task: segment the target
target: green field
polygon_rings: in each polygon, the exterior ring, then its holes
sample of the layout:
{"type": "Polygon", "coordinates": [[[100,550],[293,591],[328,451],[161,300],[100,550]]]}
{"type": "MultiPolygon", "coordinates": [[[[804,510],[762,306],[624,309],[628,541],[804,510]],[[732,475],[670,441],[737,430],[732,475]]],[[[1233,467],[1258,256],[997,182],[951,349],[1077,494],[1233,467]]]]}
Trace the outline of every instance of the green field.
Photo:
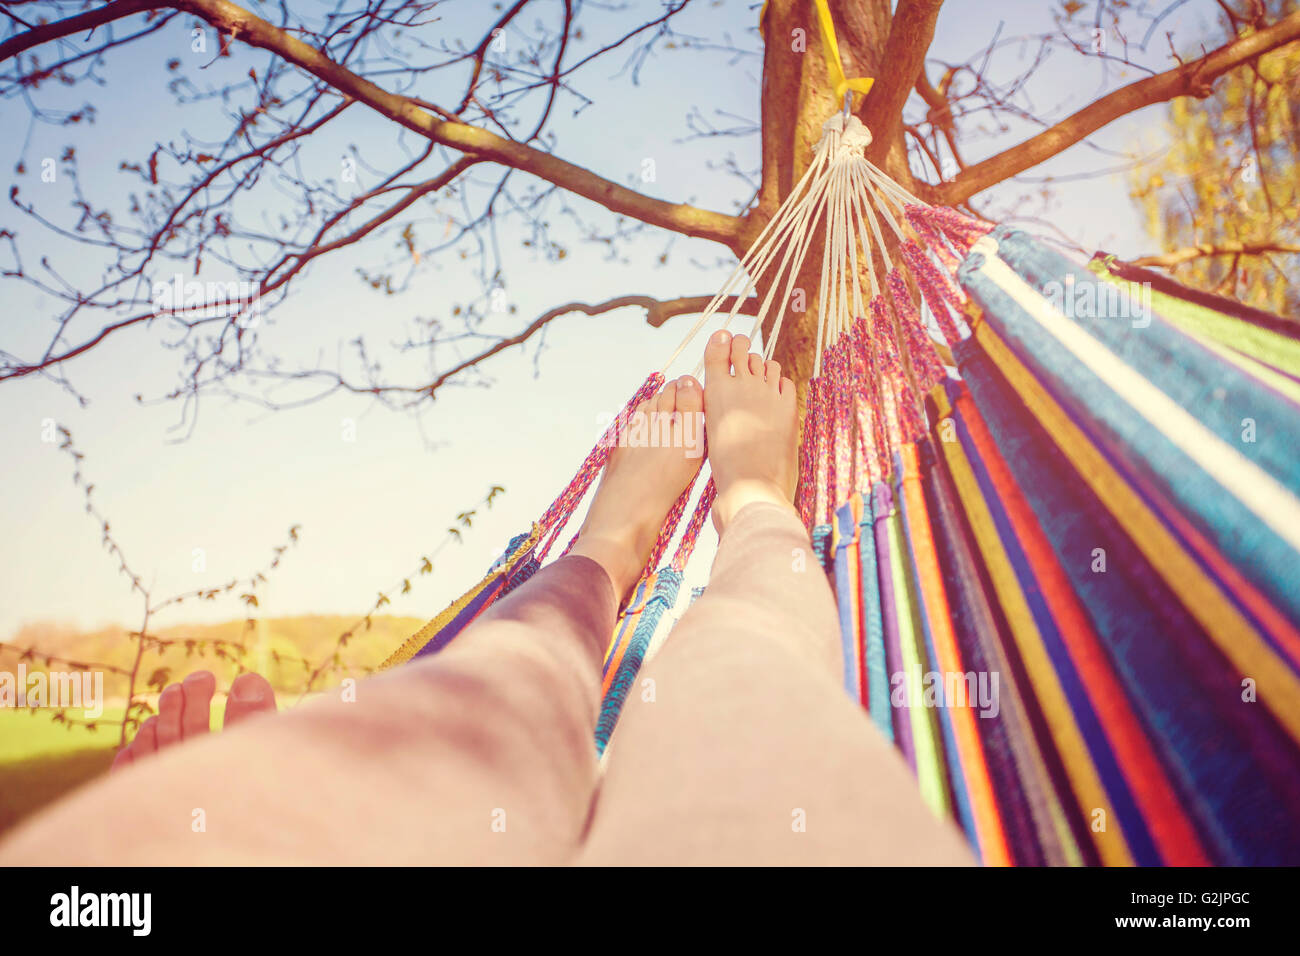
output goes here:
{"type": "MultiPolygon", "coordinates": [[[[105,696],[120,701],[116,706],[105,706],[100,725],[93,731],[78,725],[68,726],[53,719],[55,711],[0,708],[0,835],[24,818],[105,772],[114,758],[126,689],[125,679],[110,673],[104,681],[105,696]]],[[[420,618],[376,616],[360,629],[349,616],[306,616],[263,619],[250,639],[247,666],[266,676],[275,688],[282,708],[299,700],[306,670],[301,660],[322,661],[337,652],[340,633],[356,630],[356,638],[348,643],[342,672],[376,665],[425,622],[420,618]]],[[[41,654],[55,654],[64,658],[130,668],[137,648],[121,629],[106,628],[90,632],[79,632],[50,625],[30,625],[8,639],[11,648],[0,652],[0,669],[15,670],[19,657],[12,647],[34,649],[38,660],[28,664],[29,671],[37,670],[41,654]]],[[[141,681],[158,672],[162,681],[177,681],[199,668],[214,671],[220,688],[228,687],[236,672],[234,661],[175,648],[166,653],[151,651],[142,660],[141,681]]],[[[186,641],[238,640],[246,631],[245,621],[230,621],[217,624],[180,625],[157,632],[160,637],[186,641]]],[[[215,730],[223,724],[225,697],[220,691],[212,702],[212,723],[215,730]]],[[[329,686],[339,675],[331,670],[317,687],[329,686]]],[[[148,698],[156,701],[157,684],[148,698]]]]}
{"type": "MultiPolygon", "coordinates": [[[[105,707],[101,726],[92,732],[81,726],[69,726],[51,719],[55,711],[0,709],[0,835],[22,819],[107,771],[115,755],[119,726],[111,721],[120,721],[123,708],[119,707],[105,707]]],[[[219,696],[212,701],[212,726],[215,731],[222,726],[225,698],[219,696]]]]}
{"type": "MultiPolygon", "coordinates": [[[[23,818],[107,770],[114,756],[118,727],[107,723],[92,732],[77,726],[71,728],[51,720],[52,711],[0,710],[0,834],[23,818]]],[[[104,720],[121,720],[122,708],[105,709],[104,720]]]]}

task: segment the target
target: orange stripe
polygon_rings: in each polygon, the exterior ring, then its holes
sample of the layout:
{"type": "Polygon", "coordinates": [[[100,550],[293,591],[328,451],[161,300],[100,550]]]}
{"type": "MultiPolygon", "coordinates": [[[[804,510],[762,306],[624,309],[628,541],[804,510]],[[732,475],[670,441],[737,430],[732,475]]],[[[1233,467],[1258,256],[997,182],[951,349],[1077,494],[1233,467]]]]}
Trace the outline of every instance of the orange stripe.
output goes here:
{"type": "Polygon", "coordinates": [[[613,678],[625,655],[636,627],[639,623],[640,616],[653,593],[657,580],[658,571],[648,575],[638,587],[641,595],[634,594],[633,601],[623,615],[616,623],[604,664],[605,672],[602,682],[602,695],[607,694],[613,678]]]}
{"type": "Polygon", "coordinates": [[[608,694],[613,678],[626,652],[631,636],[639,620],[640,610],[626,616],[618,622],[612,640],[609,657],[605,666],[605,674],[602,681],[602,696],[608,694]]]}
{"type": "MultiPolygon", "coordinates": [[[[902,485],[905,498],[915,568],[939,668],[946,673],[966,673],[951,623],[951,612],[938,563],[929,517],[919,479],[919,468],[916,446],[908,442],[899,450],[904,464],[902,485]]],[[[948,707],[981,855],[986,865],[1010,866],[1012,858],[996,801],[981,740],[976,729],[974,708],[968,703],[964,706],[948,707]]]]}
{"type": "Polygon", "coordinates": [[[1177,797],[1168,784],[1166,773],[1152,750],[1092,626],[1050,544],[968,393],[963,392],[955,402],[1031,566],[1038,584],[1105,733],[1165,862],[1171,865],[1206,865],[1210,862],[1177,797]]]}

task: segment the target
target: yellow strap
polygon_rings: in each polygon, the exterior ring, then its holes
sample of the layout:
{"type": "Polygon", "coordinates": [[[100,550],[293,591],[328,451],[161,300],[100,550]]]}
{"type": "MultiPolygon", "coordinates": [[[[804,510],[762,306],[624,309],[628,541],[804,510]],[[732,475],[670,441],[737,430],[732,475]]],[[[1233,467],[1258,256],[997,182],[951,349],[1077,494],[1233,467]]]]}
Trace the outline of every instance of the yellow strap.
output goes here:
{"type": "MultiPolygon", "coordinates": [[[[831,80],[835,85],[836,102],[842,102],[846,94],[851,91],[864,95],[868,94],[874,83],[874,78],[861,77],[849,78],[845,74],[834,26],[827,0],[814,0],[820,26],[825,40],[827,69],[831,80]]],[[[768,5],[765,0],[759,16],[760,28],[768,5]]]]}
{"type": "Polygon", "coordinates": [[[538,543],[541,537],[540,525],[533,523],[529,536],[499,568],[489,571],[481,581],[449,606],[410,637],[379,665],[378,670],[384,670],[408,662],[486,588],[502,576],[511,574],[538,543]]]}

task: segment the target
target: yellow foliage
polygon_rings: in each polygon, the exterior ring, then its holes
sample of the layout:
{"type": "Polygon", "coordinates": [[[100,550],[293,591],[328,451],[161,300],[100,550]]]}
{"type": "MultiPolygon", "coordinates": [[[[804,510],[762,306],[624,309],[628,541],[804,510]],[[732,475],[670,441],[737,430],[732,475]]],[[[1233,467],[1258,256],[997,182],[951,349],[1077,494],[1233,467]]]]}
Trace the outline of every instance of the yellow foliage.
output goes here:
{"type": "MultiPolygon", "coordinates": [[[[1166,252],[1199,245],[1217,247],[1226,242],[1300,244],[1300,45],[1293,44],[1260,57],[1256,70],[1241,68],[1221,78],[1207,99],[1181,98],[1168,106],[1168,148],[1158,161],[1133,173],[1130,193],[1142,211],[1148,232],[1166,252]]],[[[1174,277],[1185,284],[1232,296],[1250,304],[1285,315],[1300,312],[1300,292],[1286,277],[1300,266],[1300,255],[1270,252],[1260,256],[1221,256],[1196,258],[1173,269],[1174,277]]],[[[1296,0],[1285,0],[1283,13],[1295,8],[1296,0]]]]}

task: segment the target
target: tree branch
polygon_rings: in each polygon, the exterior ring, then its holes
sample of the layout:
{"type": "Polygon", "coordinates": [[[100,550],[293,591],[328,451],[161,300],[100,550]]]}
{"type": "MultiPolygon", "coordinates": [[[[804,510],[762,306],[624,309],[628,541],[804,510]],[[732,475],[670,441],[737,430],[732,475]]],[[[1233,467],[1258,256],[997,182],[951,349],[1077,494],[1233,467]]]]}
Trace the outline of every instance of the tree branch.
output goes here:
{"type": "Polygon", "coordinates": [[[1039,164],[1061,152],[1117,119],[1143,107],[1185,96],[1206,97],[1211,91],[1213,82],[1224,74],[1274,49],[1300,39],[1300,12],[1296,12],[1260,31],[1231,41],[1202,57],[1160,74],[1137,81],[1110,93],[1052,127],[1020,144],[968,168],[952,180],[923,190],[923,198],[932,203],[953,206],[961,204],[977,193],[1039,164]]]}
{"type": "Polygon", "coordinates": [[[873,155],[880,159],[888,153],[901,129],[898,119],[923,69],[926,54],[933,40],[935,25],[944,0],[899,0],[892,20],[881,63],[888,66],[876,80],[863,105],[860,115],[876,137],[871,148],[873,155]]]}
{"type": "Polygon", "coordinates": [[[476,158],[521,170],[618,213],[684,235],[730,244],[741,228],[740,218],[645,196],[548,153],[470,125],[437,117],[408,97],[392,93],[332,61],[324,53],[227,0],[174,0],[171,6],[197,15],[213,26],[250,45],[274,53],[421,136],[476,158]]]}
{"type": "Polygon", "coordinates": [[[175,4],[159,0],[112,0],[102,6],[62,20],[38,25],[24,32],[15,35],[0,43],[0,63],[36,46],[74,34],[90,31],[102,25],[137,13],[171,7],[175,4]]]}
{"type": "MultiPolygon", "coordinates": [[[[445,385],[466,370],[479,365],[498,353],[523,344],[556,319],[575,312],[595,316],[628,307],[638,307],[646,310],[646,322],[653,327],[660,327],[670,318],[680,315],[700,314],[714,298],[710,295],[685,296],[664,300],[645,295],[631,294],[594,304],[571,302],[553,308],[541,314],[515,335],[504,337],[490,346],[448,368],[426,383],[418,385],[383,385],[349,382],[336,372],[319,369],[279,375],[288,380],[326,379],[330,383],[327,391],[310,399],[314,401],[336,390],[375,396],[404,395],[412,397],[408,405],[434,396],[445,385]]],[[[757,315],[759,302],[758,297],[748,297],[741,303],[740,314],[757,315]]],[[[728,296],[721,302],[720,309],[728,311],[735,306],[735,296],[728,296]]]]}
{"type": "MultiPolygon", "coordinates": [[[[927,121],[942,134],[958,169],[964,169],[966,165],[962,158],[957,145],[956,127],[948,94],[955,71],[951,66],[946,70],[938,88],[932,84],[923,66],[918,75],[915,88],[927,105],[927,121]]],[[[918,130],[918,141],[924,143],[924,139],[920,136],[918,130]]],[[[936,161],[936,170],[941,168],[936,161]]]]}
{"type": "Polygon", "coordinates": [[[1300,245],[1267,241],[1257,242],[1225,241],[1217,244],[1205,243],[1160,254],[1140,257],[1128,261],[1133,266],[1169,268],[1197,259],[1224,256],[1248,256],[1265,255],[1271,253],[1300,254],[1300,245]]]}
{"type": "MultiPolygon", "coordinates": [[[[614,298],[598,304],[571,302],[551,309],[539,316],[516,335],[505,338],[478,354],[461,362],[439,375],[420,391],[431,394],[456,375],[506,349],[523,343],[556,318],[576,311],[592,317],[629,306],[645,308],[647,324],[658,329],[670,318],[680,315],[699,314],[714,297],[709,295],[686,296],[663,300],[644,295],[632,294],[614,298]]],[[[758,299],[750,296],[741,305],[740,314],[757,315],[758,299]]],[[[735,305],[735,296],[728,296],[723,301],[719,309],[728,311],[735,305]]]]}

